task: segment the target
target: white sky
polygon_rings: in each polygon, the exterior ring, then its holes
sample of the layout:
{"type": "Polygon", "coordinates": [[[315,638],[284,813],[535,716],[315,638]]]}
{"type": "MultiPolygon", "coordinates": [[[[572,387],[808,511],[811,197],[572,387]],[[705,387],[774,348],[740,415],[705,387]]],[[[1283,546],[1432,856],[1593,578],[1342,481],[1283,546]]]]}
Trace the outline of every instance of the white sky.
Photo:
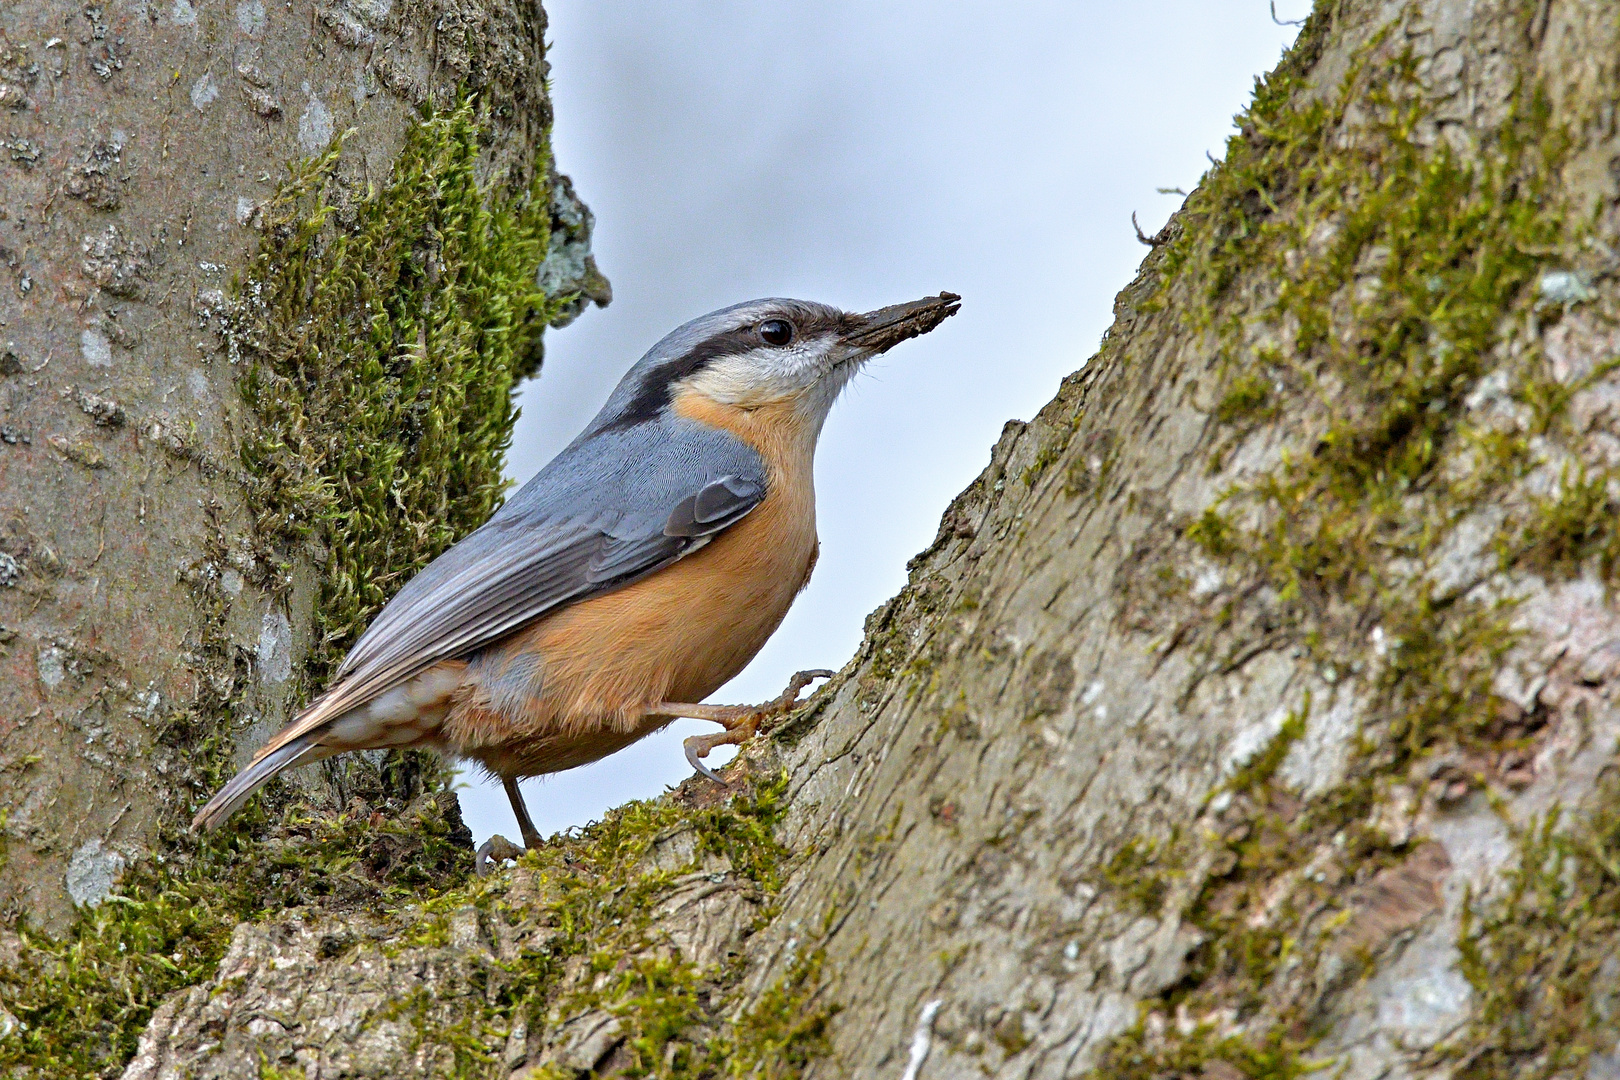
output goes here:
{"type": "MultiPolygon", "coordinates": [[[[1005,420],[1030,417],[1093,351],[1111,319],[1112,300],[1143,257],[1129,215],[1153,233],[1181,201],[1156,188],[1191,188],[1223,143],[1258,74],[1272,67],[1297,28],[1275,25],[1266,0],[1001,0],[997,4],[922,0],[781,2],[548,0],[557,161],[597,216],[594,250],[616,293],[613,304],[547,336],[544,373],[525,388],[508,473],[525,482],[589,420],[626,369],[660,337],[688,318],[746,298],[789,295],[861,311],[947,289],[964,296],[959,316],[878,359],[832,412],[817,457],[820,560],[812,583],[756,661],[712,700],[734,703],[768,700],[798,668],[842,666],[859,644],[863,617],[903,585],[906,560],[932,540],[943,508],[982,468],[1005,420]]],[[[685,720],[598,764],[522,784],[542,833],[585,823],[624,800],[655,795],[688,774],[679,740],[715,725],[685,720]]],[[[500,786],[466,774],[461,805],[476,839],[518,834],[500,786]]],[[[1279,18],[1303,18],[1309,0],[1278,0],[1279,18]]]]}

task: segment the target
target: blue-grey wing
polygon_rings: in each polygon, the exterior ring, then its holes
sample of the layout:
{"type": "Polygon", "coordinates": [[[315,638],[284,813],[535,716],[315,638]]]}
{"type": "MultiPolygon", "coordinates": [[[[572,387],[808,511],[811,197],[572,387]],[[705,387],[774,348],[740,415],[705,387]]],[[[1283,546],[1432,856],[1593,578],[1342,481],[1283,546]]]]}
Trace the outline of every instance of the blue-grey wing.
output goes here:
{"type": "Polygon", "coordinates": [[[629,429],[596,433],[571,445],[507,503],[489,522],[456,544],[405,585],[370,625],[340,667],[336,684],[319,705],[322,718],[362,704],[440,660],[468,655],[544,614],[638,580],[695,551],[758,505],[767,493],[767,469],[756,451],[727,433],[676,417],[629,429]]]}

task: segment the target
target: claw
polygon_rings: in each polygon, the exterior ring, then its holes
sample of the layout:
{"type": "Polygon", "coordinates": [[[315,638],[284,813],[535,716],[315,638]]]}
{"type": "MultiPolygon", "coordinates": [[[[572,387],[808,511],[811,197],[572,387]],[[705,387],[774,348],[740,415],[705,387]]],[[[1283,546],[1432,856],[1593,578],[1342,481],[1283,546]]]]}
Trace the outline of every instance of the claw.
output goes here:
{"type": "Polygon", "coordinates": [[[508,859],[516,860],[524,854],[524,849],[518,847],[504,837],[497,834],[492,836],[475,851],[475,871],[478,877],[487,876],[508,859]]]}
{"type": "Polygon", "coordinates": [[[704,736],[692,736],[685,739],[683,743],[686,758],[695,771],[706,778],[722,785],[726,785],[726,781],[702,762],[701,758],[707,755],[711,748],[704,736]]]}
{"type": "Polygon", "coordinates": [[[752,717],[756,726],[760,721],[778,717],[785,717],[801,706],[800,695],[807,685],[816,680],[833,678],[836,673],[826,669],[810,669],[794,673],[782,694],[758,708],[752,717]]]}

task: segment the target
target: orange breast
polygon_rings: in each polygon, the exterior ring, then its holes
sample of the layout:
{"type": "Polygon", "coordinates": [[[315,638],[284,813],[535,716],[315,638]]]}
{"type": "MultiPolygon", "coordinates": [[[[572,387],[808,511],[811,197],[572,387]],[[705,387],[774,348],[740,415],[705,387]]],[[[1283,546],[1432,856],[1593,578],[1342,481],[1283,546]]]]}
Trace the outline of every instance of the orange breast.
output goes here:
{"type": "Polygon", "coordinates": [[[640,582],[564,609],[514,634],[492,650],[493,671],[521,662],[534,666],[543,691],[529,699],[521,716],[495,712],[472,685],[443,728],[451,743],[499,773],[533,775],[592,761],[669,721],[645,716],[646,707],[661,701],[699,702],[747,665],[778,626],[810,574],[817,550],[812,469],[814,433],[805,431],[790,407],[769,406],[744,412],[689,393],[675,402],[681,414],[733,431],[760,451],[770,471],[767,496],[756,508],[701,549],[640,582]]]}

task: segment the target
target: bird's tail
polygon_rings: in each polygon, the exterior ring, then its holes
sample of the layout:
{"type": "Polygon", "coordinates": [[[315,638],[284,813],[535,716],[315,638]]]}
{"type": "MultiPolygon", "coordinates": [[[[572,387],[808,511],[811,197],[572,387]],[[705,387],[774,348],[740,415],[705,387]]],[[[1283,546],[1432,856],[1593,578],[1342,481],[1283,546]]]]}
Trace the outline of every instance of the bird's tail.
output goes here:
{"type": "Polygon", "coordinates": [[[192,831],[210,831],[224,823],[255,791],[284,769],[325,756],[317,743],[318,732],[308,732],[280,746],[251,763],[226,784],[195,816],[191,825],[192,831]]]}

